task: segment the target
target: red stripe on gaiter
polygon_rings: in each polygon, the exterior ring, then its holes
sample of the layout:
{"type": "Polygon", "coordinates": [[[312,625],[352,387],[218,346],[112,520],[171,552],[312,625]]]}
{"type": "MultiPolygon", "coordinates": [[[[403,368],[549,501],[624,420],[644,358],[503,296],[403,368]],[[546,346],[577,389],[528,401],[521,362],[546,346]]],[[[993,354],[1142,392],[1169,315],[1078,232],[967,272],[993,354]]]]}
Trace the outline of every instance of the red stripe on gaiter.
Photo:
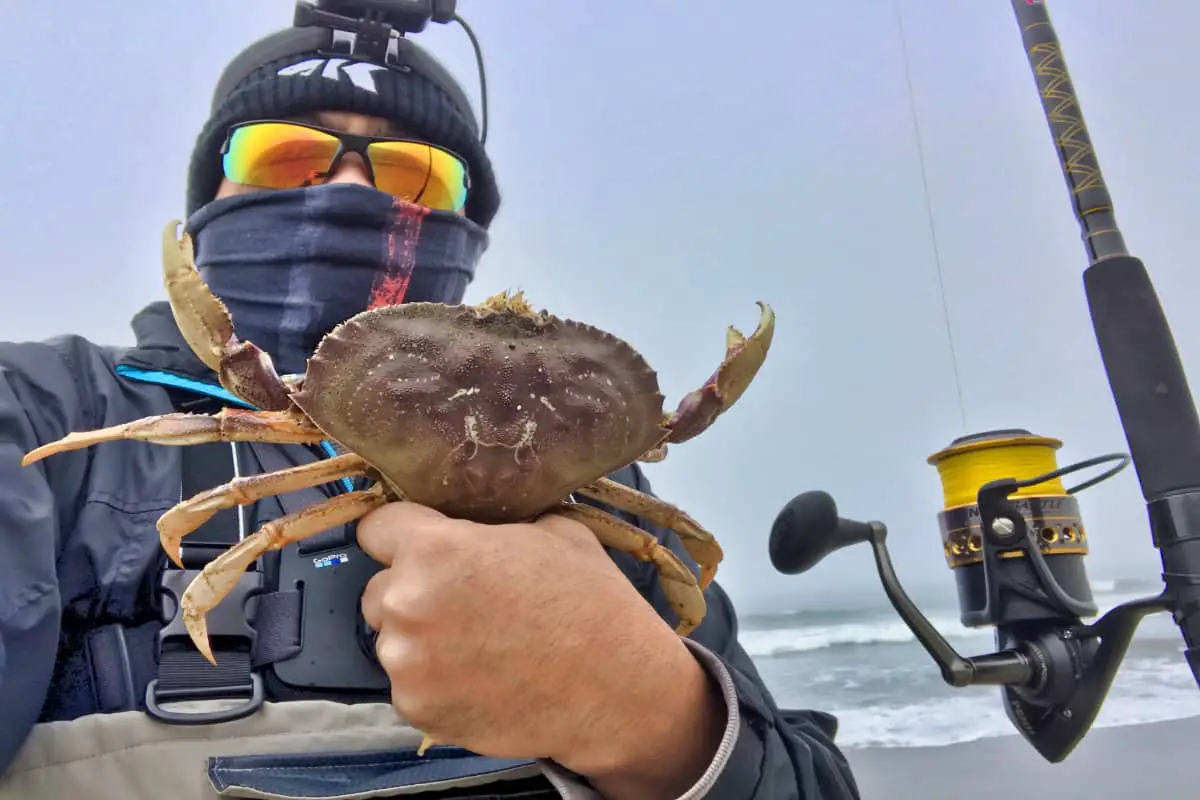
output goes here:
{"type": "Polygon", "coordinates": [[[369,309],[402,303],[409,287],[415,265],[416,251],[423,219],[428,214],[429,208],[397,199],[393,204],[392,223],[386,234],[382,267],[374,280],[368,305],[369,309]]]}

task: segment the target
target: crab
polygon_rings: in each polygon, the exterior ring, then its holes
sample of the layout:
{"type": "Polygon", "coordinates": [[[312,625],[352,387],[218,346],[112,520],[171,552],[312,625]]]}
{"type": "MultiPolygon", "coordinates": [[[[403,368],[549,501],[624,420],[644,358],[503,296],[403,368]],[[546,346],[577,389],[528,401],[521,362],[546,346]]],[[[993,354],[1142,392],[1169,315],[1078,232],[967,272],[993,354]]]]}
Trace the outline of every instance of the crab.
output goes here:
{"type": "Polygon", "coordinates": [[[584,523],[603,544],[653,564],[678,620],[677,633],[687,635],[702,621],[706,609],[704,593],[724,555],[714,536],[679,508],[605,477],[635,462],[662,460],[668,445],[687,441],[704,431],[743,394],[765,360],[774,332],[774,311],[761,301],[759,326],[749,338],[729,327],[724,360],[704,385],[685,396],[675,411],[665,413],[656,373],[630,344],[598,328],[533,309],[521,292],[502,292],[475,306],[417,302],[368,309],[340,324],[320,341],[301,376],[279,376],[269,356],[251,342],[237,339],[228,309],[209,289],[194,265],[192,240],[173,220],[163,232],[164,281],[174,317],[189,346],[226,389],[257,410],[226,408],[214,414],[170,413],[67,436],[27,453],[23,466],[62,452],[122,439],[181,446],[210,442],[337,443],[340,454],[320,462],[234,480],[179,502],[156,522],[165,553],[181,568],[181,540],[220,510],[348,477],[365,476],[375,480],[371,488],[341,494],[269,522],[209,563],[183,594],[179,604],[190,639],[214,666],[205,616],[227,596],[246,569],[267,552],[348,523],[391,501],[414,501],[453,517],[484,523],[525,522],[553,512],[584,523]],[[651,534],[592,505],[576,501],[584,496],[674,530],[699,568],[699,577],[651,534]]]}

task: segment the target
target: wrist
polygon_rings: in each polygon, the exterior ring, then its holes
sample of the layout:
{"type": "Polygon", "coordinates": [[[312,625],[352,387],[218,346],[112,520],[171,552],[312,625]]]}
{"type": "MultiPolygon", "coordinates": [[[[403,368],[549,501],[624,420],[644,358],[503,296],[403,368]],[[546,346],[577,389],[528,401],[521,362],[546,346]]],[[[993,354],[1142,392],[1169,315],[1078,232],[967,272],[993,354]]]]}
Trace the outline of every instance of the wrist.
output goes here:
{"type": "Polygon", "coordinates": [[[623,718],[609,729],[615,733],[595,743],[590,749],[560,763],[585,778],[607,800],[680,797],[699,781],[717,754],[727,721],[727,709],[720,687],[681,640],[672,634],[671,648],[653,669],[642,669],[630,674],[630,688],[623,718]]]}

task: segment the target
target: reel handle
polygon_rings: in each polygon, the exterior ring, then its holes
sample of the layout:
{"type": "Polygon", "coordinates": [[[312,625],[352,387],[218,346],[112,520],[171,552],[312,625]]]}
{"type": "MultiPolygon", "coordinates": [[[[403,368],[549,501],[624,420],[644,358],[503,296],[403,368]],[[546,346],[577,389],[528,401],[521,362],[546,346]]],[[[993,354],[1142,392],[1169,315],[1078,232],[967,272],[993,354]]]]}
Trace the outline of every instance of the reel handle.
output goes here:
{"type": "Polygon", "coordinates": [[[962,657],[923,614],[902,588],[886,546],[887,527],[880,521],[863,522],[840,517],[833,497],[824,491],[810,491],[798,495],[783,508],[774,521],[769,540],[769,553],[773,566],[783,574],[797,574],[807,571],[835,551],[845,547],[866,542],[871,545],[879,577],[890,603],[918,641],[936,663],[948,684],[959,687],[978,684],[999,685],[1028,682],[1033,676],[1033,671],[1024,654],[1015,651],[982,656],[971,659],[962,657]]]}
{"type": "MultiPolygon", "coordinates": [[[[1039,624],[997,624],[998,652],[970,657],[961,656],[904,592],[886,546],[887,527],[880,521],[862,522],[839,517],[834,499],[826,492],[813,491],[798,495],[782,509],[771,528],[769,556],[776,569],[785,574],[803,573],[840,548],[865,542],[871,544],[879,578],[893,608],[938,667],[945,682],[951,686],[994,685],[1002,688],[1005,711],[1021,735],[1048,761],[1055,764],[1066,758],[1091,729],[1140,621],[1147,615],[1167,609],[1166,594],[1128,602],[1112,609],[1092,625],[1084,625],[1077,619],[1044,620],[1039,624]]],[[[1003,479],[981,487],[981,500],[992,492],[1006,496],[1018,482],[1003,479]]],[[[989,573],[989,582],[1000,578],[989,573]]]]}

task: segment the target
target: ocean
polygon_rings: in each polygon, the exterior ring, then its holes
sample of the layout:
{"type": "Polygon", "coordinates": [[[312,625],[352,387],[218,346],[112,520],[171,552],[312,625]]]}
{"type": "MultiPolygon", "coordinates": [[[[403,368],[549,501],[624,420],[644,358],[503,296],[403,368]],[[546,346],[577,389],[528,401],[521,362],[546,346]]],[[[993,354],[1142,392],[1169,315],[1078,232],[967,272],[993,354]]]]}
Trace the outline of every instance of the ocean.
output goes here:
{"type": "MultiPolygon", "coordinates": [[[[840,720],[838,740],[841,747],[889,747],[934,746],[1013,734],[1016,730],[1005,716],[996,687],[953,688],[944,683],[935,665],[885,600],[880,606],[743,615],[740,619],[740,640],[756,664],[780,706],[788,708],[814,708],[835,714],[840,720]]],[[[1144,618],[1093,727],[1102,728],[1200,716],[1200,690],[1184,660],[1181,634],[1167,613],[1144,618]]],[[[938,607],[920,604],[923,612],[962,656],[978,655],[994,650],[992,628],[971,629],[961,626],[957,606],[938,607]]],[[[1102,614],[1120,602],[1158,592],[1152,587],[1124,585],[1117,581],[1092,581],[1093,594],[1102,614]]]]}

